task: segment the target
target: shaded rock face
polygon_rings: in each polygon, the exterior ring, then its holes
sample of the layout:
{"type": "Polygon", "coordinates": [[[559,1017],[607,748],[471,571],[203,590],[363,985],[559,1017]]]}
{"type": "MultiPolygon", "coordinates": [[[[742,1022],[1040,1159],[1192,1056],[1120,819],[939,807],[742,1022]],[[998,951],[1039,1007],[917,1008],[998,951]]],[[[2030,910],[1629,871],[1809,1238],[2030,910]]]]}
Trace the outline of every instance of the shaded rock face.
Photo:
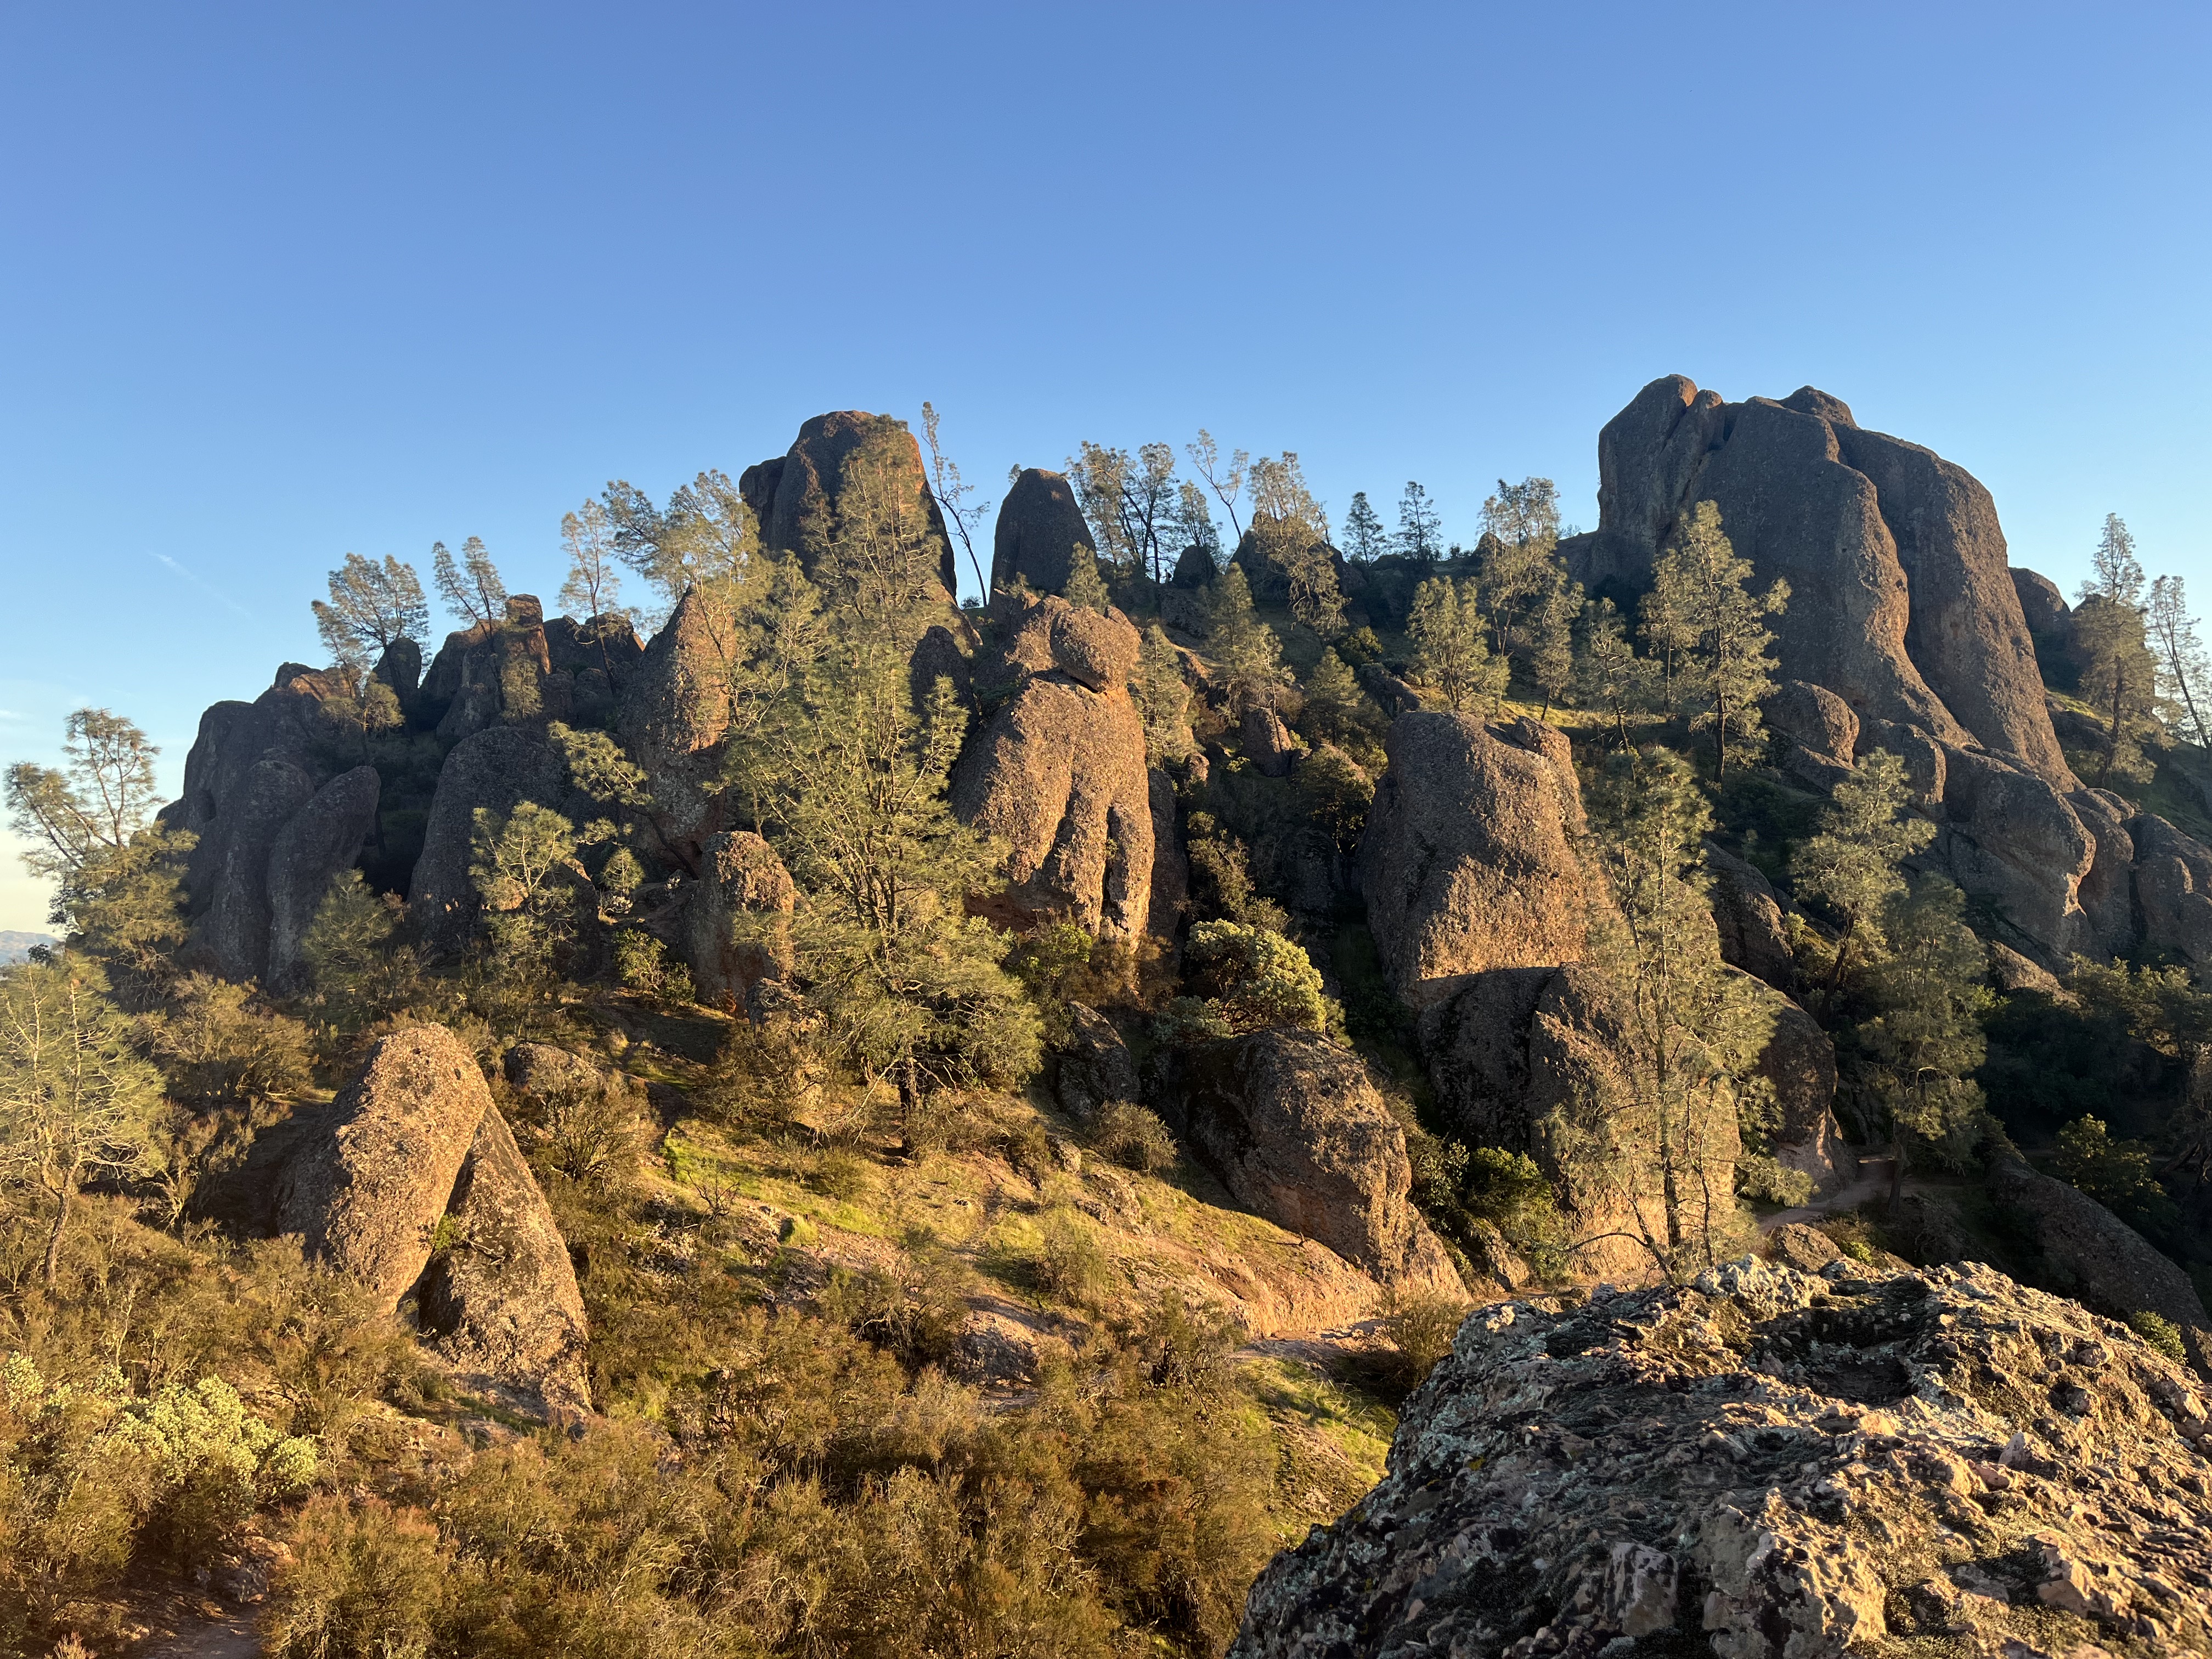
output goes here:
{"type": "Polygon", "coordinates": [[[1794,679],[1780,682],[1761,707],[1765,723],[1778,735],[1818,754],[1849,763],[1856,752],[1860,720],[1845,701],[1824,687],[1794,679]]]}
{"type": "Polygon", "coordinates": [[[1447,1254],[1412,1205],[1412,1172],[1402,1130],[1374,1087],[1359,1057],[1314,1033],[1272,1029],[1175,1052],[1167,1064],[1162,1114],[1201,1164],[1219,1178],[1235,1199],[1267,1218],[1312,1238],[1387,1282],[1460,1295],[1460,1283],[1447,1254]]]}
{"type": "Polygon", "coordinates": [[[343,774],[319,790],[280,830],[270,849],[265,885],[270,914],[266,981],[280,993],[301,988],[307,973],[301,949],[316,910],[335,877],[352,867],[375,824],[381,786],[375,768],[364,764],[343,774]]]}
{"type": "Polygon", "coordinates": [[[2134,819],[2132,890],[2140,908],[2143,945],[2173,951],[2197,963],[2212,961],[2212,851],[2155,815],[2146,814],[2134,819]]]}
{"type": "Polygon", "coordinates": [[[412,872],[409,897],[410,916],[433,951],[456,949],[466,938],[477,914],[478,902],[469,872],[477,808],[507,814],[526,799],[561,811],[570,793],[565,765],[557,751],[534,732],[515,726],[493,726],[465,739],[447,756],[425,826],[424,845],[412,872]]]}
{"type": "Polygon", "coordinates": [[[1073,568],[1073,554],[1076,548],[1095,556],[1095,542],[1068,480],[1062,475],[1037,468],[1022,471],[1000,504],[994,531],[991,579],[994,592],[1011,588],[1018,579],[1041,592],[1064,594],[1073,568]]]}
{"type": "Polygon", "coordinates": [[[1771,1135],[1775,1157],[1783,1166],[1813,1176],[1820,1191],[1831,1191],[1843,1184],[1832,1127],[1837,1073],[1832,1041],[1808,1012],[1777,991],[1767,998],[1776,1018],[1774,1030],[1760,1056],[1758,1073],[1773,1087],[1777,1119],[1771,1135]]]}
{"type": "Polygon", "coordinates": [[[280,1181],[276,1219],[282,1232],[300,1234],[307,1249],[372,1291],[386,1308],[394,1307],[419,1276],[431,1253],[432,1237],[485,1113],[492,1109],[489,1093],[471,1050],[441,1026],[411,1028],[380,1040],[333,1106],[328,1134],[302,1146],[280,1181]]]}
{"type": "Polygon", "coordinates": [[[2079,902],[2080,885],[2094,862],[2095,844],[2071,805],[2048,781],[1990,754],[1945,744],[1944,806],[1947,819],[1934,846],[1935,853],[1969,896],[1981,900],[2017,938],[2043,953],[2060,957],[2089,943],[2089,921],[2079,902]]]}
{"type": "Polygon", "coordinates": [[[2062,653],[2070,648],[2074,632],[2071,610],[2057,584],[2038,572],[2014,567],[2009,572],[2031,637],[2040,646],[2054,647],[2062,653]]]}
{"type": "Polygon", "coordinates": [[[505,1121],[495,1106],[486,1108],[461,1164],[447,1210],[454,1242],[427,1265],[418,1292],[421,1317],[441,1353],[462,1370],[511,1387],[520,1381],[534,1389],[551,1413],[573,1415],[591,1410],[586,1352],[589,1326],[567,1245],[505,1121]]]}
{"type": "Polygon", "coordinates": [[[1231,1655],[1242,1659],[1346,1659],[1423,1653],[1486,1658],[1707,1652],[1747,1659],[1820,1659],[1908,1648],[1996,1656],[2080,1651],[2201,1652],[2212,1639],[2212,1504],[2203,1471],[2212,1410],[2191,1378],[2123,1328],[1977,1266],[1891,1274],[1835,1260],[1814,1273],[1749,1260],[1711,1271],[1693,1287],[1596,1296],[1575,1310],[1523,1300],[1478,1310],[1401,1417],[1384,1481],[1346,1516],[1276,1559],[1255,1585],[1231,1655]]]}
{"type": "Polygon", "coordinates": [[[1170,586],[1177,590],[1194,592],[1210,586],[1222,574],[1212,556],[1202,546],[1194,544],[1184,550],[1179,556],[1170,579],[1170,586]]]}
{"type": "Polygon", "coordinates": [[[184,793],[160,814],[162,824],[198,836],[185,870],[191,955],[233,980],[263,979],[272,970],[272,931],[280,903],[285,913],[285,935],[276,968],[289,972],[305,924],[332,875],[353,864],[375,818],[375,773],[357,766],[362,740],[349,693],[336,677],[287,663],[271,688],[253,702],[221,702],[206,709],[185,764],[184,793]],[[364,772],[326,799],[319,793],[341,775],[364,772]]]}
{"type": "Polygon", "coordinates": [[[1994,1161],[1987,1176],[1990,1194],[2027,1226],[2044,1261],[2047,1282],[2062,1287],[2100,1313],[2119,1319],[2145,1310],[2160,1315],[2180,1328],[2193,1363],[2212,1380],[2212,1321],[2188,1275],[2106,1208],[2069,1184],[2034,1170],[2015,1157],[1994,1161]]]}
{"type": "Polygon", "coordinates": [[[871,436],[890,434],[901,452],[898,487],[911,491],[915,509],[944,548],[939,575],[948,598],[957,592],[955,558],[937,502],[928,490],[919,446],[902,422],[891,416],[840,410],[806,420],[787,455],[749,467],[739,479],[739,493],[757,517],[763,544],[771,551],[797,554],[810,574],[831,532],[840,507],[848,462],[871,436]]]}
{"type": "Polygon", "coordinates": [[[977,696],[992,712],[971,736],[952,778],[949,802],[963,822],[1004,842],[1012,921],[1062,916],[1103,937],[1136,937],[1147,926],[1155,852],[1152,801],[1142,723],[1126,687],[1139,650],[1136,631],[1118,612],[1106,617],[1049,595],[1001,614],[996,645],[979,653],[974,671],[977,696]]]}
{"type": "Polygon", "coordinates": [[[1256,705],[1246,709],[1241,718],[1240,736],[1243,750],[1260,775],[1274,778],[1288,776],[1299,744],[1278,714],[1270,708],[1256,705]]]}
{"type": "Polygon", "coordinates": [[[1784,905],[1762,872],[1751,865],[1708,842],[1705,847],[1705,866],[1711,880],[1710,897],[1724,960],[1784,993],[1796,994],[1797,972],[1784,926],[1784,905]]]}
{"type": "Polygon", "coordinates": [[[1784,672],[1838,694],[1859,716],[1916,726],[1947,744],[1978,741],[2065,791],[2077,787],[2051,731],[2033,651],[1991,498],[1967,472],[1923,448],[1858,428],[1844,404],[1808,386],[1784,399],[1727,404],[1679,375],[1650,384],[1600,434],[1600,529],[1570,550],[1578,580],[1641,585],[1675,519],[1699,500],[1715,501],[1736,552],[1752,561],[1759,584],[1786,577],[1793,592],[1776,629],[1784,672]]]}
{"type": "Polygon", "coordinates": [[[772,848],[758,834],[724,832],[708,838],[702,849],[699,878],[690,885],[684,922],[685,951],[702,1001],[731,1012],[752,1010],[757,989],[763,981],[787,977],[793,961],[789,921],[796,903],[796,886],[772,848]]]}
{"type": "Polygon", "coordinates": [[[1179,831],[1174,781],[1164,769],[1153,767],[1148,773],[1148,801],[1153,836],[1153,849],[1147,930],[1152,938],[1171,944],[1177,938],[1188,901],[1189,868],[1179,831]]]}
{"type": "Polygon", "coordinates": [[[1580,958],[1589,888],[1570,839],[1581,823],[1579,797],[1563,735],[1528,720],[1488,726],[1474,715],[1423,711],[1400,715],[1387,734],[1388,767],[1379,782],[1359,852],[1371,931],[1384,969],[1401,998],[1418,1011],[1447,999],[1474,975],[1497,969],[1559,964],[1580,958]]]}
{"type": "Polygon", "coordinates": [[[1089,1006],[1074,1003],[1070,1008],[1073,1028],[1071,1040],[1060,1054],[1054,1079],[1054,1097],[1061,1110],[1079,1124],[1088,1125],[1109,1102],[1137,1100],[1139,1094],[1139,1079],[1134,1062],[1125,1040],[1109,1020],[1089,1006]]]}
{"type": "Polygon", "coordinates": [[[705,840],[727,828],[726,806],[717,786],[730,713],[726,669],[738,651],[734,627],[723,608],[696,589],[686,592],[666,623],[645,649],[620,698],[615,730],[628,756],[647,774],[657,825],[670,851],[695,868],[705,840]]]}

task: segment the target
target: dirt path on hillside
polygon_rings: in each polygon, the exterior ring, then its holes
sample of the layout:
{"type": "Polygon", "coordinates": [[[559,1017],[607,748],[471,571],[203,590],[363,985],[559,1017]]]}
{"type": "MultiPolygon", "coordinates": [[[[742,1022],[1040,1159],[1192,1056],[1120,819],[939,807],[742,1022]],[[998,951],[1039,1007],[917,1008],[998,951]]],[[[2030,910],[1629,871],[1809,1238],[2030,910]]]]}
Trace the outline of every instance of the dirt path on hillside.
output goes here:
{"type": "MultiPolygon", "coordinates": [[[[1859,1160],[1857,1172],[1850,1182],[1832,1194],[1804,1206],[1789,1208],[1759,1218],[1758,1224],[1762,1234],[1770,1233],[1784,1224],[1797,1223],[1814,1224],[1830,1216],[1850,1211],[1867,1202],[1889,1194],[1893,1160],[1887,1155],[1864,1158],[1859,1160]]],[[[1915,1184],[1909,1177],[1904,1186],[1911,1191],[1915,1184]]]]}

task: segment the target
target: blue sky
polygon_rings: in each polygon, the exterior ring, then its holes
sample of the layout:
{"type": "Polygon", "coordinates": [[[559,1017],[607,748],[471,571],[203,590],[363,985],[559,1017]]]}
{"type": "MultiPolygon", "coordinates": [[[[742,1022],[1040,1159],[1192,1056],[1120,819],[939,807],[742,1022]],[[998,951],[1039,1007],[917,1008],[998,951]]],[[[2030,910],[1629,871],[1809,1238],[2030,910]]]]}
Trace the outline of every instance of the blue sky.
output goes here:
{"type": "MultiPolygon", "coordinates": [[[[2209,11],[2185,7],[1670,5],[898,7],[840,6],[0,6],[0,560],[15,612],[0,658],[0,758],[50,757],[68,708],[112,705],[155,733],[173,787],[203,706],[262,690],[278,660],[315,655],[307,604],[346,550],[426,560],[431,540],[483,536],[515,588],[558,586],[558,517],[614,476],[653,489],[782,452],[806,416],[854,406],[914,418],[929,398],[968,476],[995,496],[1011,464],[1056,465],[1085,438],[1128,446],[1210,428],[1226,447],[1297,451],[1332,511],[1420,478],[1462,536],[1497,477],[1556,477],[1575,520],[1595,522],[1595,430],[1647,380],[1679,371],[1733,398],[1821,385],[1872,425],[1938,448],[1994,490],[2017,562],[2075,583],[2106,511],[2128,517],[2149,567],[2187,574],[2207,601],[2209,11]]],[[[9,862],[0,879],[0,927],[40,926],[44,902],[9,862]]]]}

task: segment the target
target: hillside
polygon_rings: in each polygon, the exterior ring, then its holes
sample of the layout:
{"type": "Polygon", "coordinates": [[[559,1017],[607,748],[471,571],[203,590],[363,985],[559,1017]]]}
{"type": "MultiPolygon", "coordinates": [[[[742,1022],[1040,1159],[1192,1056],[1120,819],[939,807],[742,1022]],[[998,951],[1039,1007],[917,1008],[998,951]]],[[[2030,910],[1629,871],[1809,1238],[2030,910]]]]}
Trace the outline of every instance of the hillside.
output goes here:
{"type": "MultiPolygon", "coordinates": [[[[100,1079],[71,1095],[14,1089],[6,1105],[0,1631],[22,1651],[196,1652],[226,1631],[273,1654],[1221,1652],[1266,1562],[1375,1488],[1401,1403],[1461,1332],[1449,1380],[1515,1320],[1562,1329],[1626,1286],[1644,1326],[1711,1317],[1690,1346],[1748,1352],[1717,1285],[1765,1284],[1748,1252],[1811,1250],[1831,1289],[1790,1278],[1756,1322],[1856,1300],[1970,1297],[2002,1271],[2038,1321],[2129,1356],[2122,1406],[2181,1525],[2204,1520],[2188,1365],[2212,1379],[2212,1127],[2201,1087],[2212,1041],[2212,769],[2187,707],[2194,649],[2115,550],[2081,605],[2008,563],[1988,492],[1932,452],[1862,428],[1825,392],[1731,404],[1675,376],[1650,385],[1600,434],[1601,525],[1563,541],[1548,482],[1500,487],[1480,545],[1343,556],[1292,457],[1237,460],[1237,488],[1170,493],[1108,450],[1012,481],[984,550],[956,477],[887,416],[817,416],[783,455],[653,501],[620,485],[567,520],[568,616],[505,588],[482,544],[435,551],[435,584],[463,622],[426,660],[428,607],[411,566],[349,557],[315,611],[332,659],[204,714],[179,799],[155,813],[143,738],[107,710],[72,716],[70,769],[11,770],[9,805],[52,848],[69,950],[6,975],[10,1079],[53,1076],[52,1029],[100,1079]],[[957,562],[989,561],[989,605],[957,607],[957,562]]],[[[1477,1651],[1581,1652],[1676,1624],[1548,1626],[1557,1572],[1471,1635],[1477,1651]]],[[[1239,1650],[1301,1650],[1328,1623],[1279,1565],[1239,1650]]],[[[2201,1639],[2083,1595],[2081,1640],[2201,1639]]],[[[1384,1492],[1436,1449],[1441,1379],[1416,1397],[1384,1492]]],[[[1817,1376],[1771,1408],[1799,1437],[1844,1396],[1817,1376]]],[[[2004,1396],[2055,1470],[2095,1460],[2004,1396]]]]}

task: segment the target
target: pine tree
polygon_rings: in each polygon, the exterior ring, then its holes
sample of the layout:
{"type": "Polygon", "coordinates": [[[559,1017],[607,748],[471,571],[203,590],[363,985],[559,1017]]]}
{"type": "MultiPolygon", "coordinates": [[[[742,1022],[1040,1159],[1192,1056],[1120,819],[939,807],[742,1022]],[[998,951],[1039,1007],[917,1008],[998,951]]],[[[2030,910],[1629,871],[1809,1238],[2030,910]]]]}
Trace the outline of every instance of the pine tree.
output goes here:
{"type": "Polygon", "coordinates": [[[1350,558],[1358,562],[1371,562],[1390,550],[1390,539],[1381,520],[1370,503],[1364,492],[1355,492],[1345,520],[1346,552],[1350,558]]]}
{"type": "Polygon", "coordinates": [[[1677,692],[1692,729],[1713,732],[1717,778],[1726,776],[1731,735],[1743,744],[1755,741],[1761,732],[1759,702],[1773,690],[1776,660],[1767,653],[1774,637],[1763,618],[1783,612],[1789,596],[1788,582],[1778,579],[1760,596],[1747,592],[1752,566],[1735,555],[1715,503],[1701,501],[1676,530],[1655,566],[1653,593],[1647,599],[1647,632],[1680,653],[1677,692]]]}
{"type": "Polygon", "coordinates": [[[462,620],[464,627],[501,621],[504,615],[507,591],[481,538],[472,536],[465,539],[460,565],[441,541],[433,544],[434,585],[453,614],[462,620]]]}
{"type": "Polygon", "coordinates": [[[1790,864],[1797,897],[1825,905],[1844,921],[1844,930],[1833,946],[1826,978],[1824,1008],[1832,1013],[1854,948],[1865,957],[1879,957],[1888,947],[1881,929],[1884,916],[1907,889],[1901,864],[1934,839],[1936,825],[1925,819],[1905,815],[1910,787],[1899,757],[1879,749],[1860,757],[1851,777],[1838,783],[1812,834],[1796,849],[1790,864]]]}
{"type": "Polygon", "coordinates": [[[1420,564],[1432,564],[1443,556],[1443,544],[1440,517],[1420,483],[1408,480],[1402,493],[1398,508],[1399,527],[1395,538],[1395,550],[1420,564]]]}
{"type": "Polygon", "coordinates": [[[96,1174],[125,1177],[144,1173],[155,1164],[153,1116],[162,1097],[160,1075],[139,1055],[135,1027],[106,995],[106,985],[94,963],[70,953],[52,963],[31,962],[0,969],[0,1176],[37,1185],[54,1203],[42,1269],[49,1290],[57,1283],[62,1245],[75,1200],[84,1181],[96,1174]]]}
{"type": "Polygon", "coordinates": [[[1723,963],[1705,892],[1702,846],[1711,814],[1688,763],[1669,750],[1614,753],[1588,781],[1589,859],[1606,879],[1614,907],[1594,915],[1586,959],[1607,998],[1598,1033],[1579,1040],[1589,1084],[1571,1121],[1559,1126],[1560,1166],[1586,1212],[1625,1218],[1622,1236],[1641,1247],[1664,1276],[1678,1283],[1707,1267],[1742,1231],[1734,1187],[1740,1115],[1757,1092],[1756,1066],[1772,1029],[1773,1013],[1747,978],[1723,963]]]}
{"type": "Polygon", "coordinates": [[[1079,543],[1072,548],[1070,573],[1063,595],[1072,605],[1104,615],[1111,609],[1111,597],[1097,567],[1097,560],[1089,549],[1079,543]]]}
{"type": "Polygon", "coordinates": [[[1141,637],[1138,664],[1131,690],[1146,731],[1148,763],[1186,759],[1195,745],[1188,719],[1189,689],[1184,678],[1181,657],[1157,621],[1147,627],[1141,637]]]}
{"type": "Polygon", "coordinates": [[[1297,620],[1327,639],[1342,630],[1344,602],[1337,576],[1326,514],[1306,484],[1297,453],[1285,451],[1278,459],[1262,457],[1250,463],[1250,483],[1253,513],[1248,546],[1260,569],[1280,572],[1291,608],[1297,620]]]}
{"type": "MultiPolygon", "coordinates": [[[[649,609],[645,620],[655,628],[671,613],[688,586],[740,581],[760,550],[757,521],[734,483],[720,471],[708,471],[672,493],[665,508],[656,507],[649,496],[625,481],[610,482],[599,500],[613,556],[642,578],[657,594],[659,603],[649,609]]],[[[821,526],[809,526],[818,538],[821,526]]]]}
{"type": "Polygon", "coordinates": [[[388,555],[380,565],[356,554],[348,553],[342,567],[328,575],[329,600],[311,603],[319,635],[336,662],[360,677],[383,651],[403,638],[419,642],[428,635],[428,608],[414,568],[388,555]]]}
{"type": "Polygon", "coordinates": [[[1516,485],[1499,481],[1498,494],[1486,499],[1482,510],[1484,534],[1478,545],[1478,575],[1492,631],[1494,648],[1502,655],[1527,650],[1532,623],[1567,581],[1557,554],[1559,523],[1556,486],[1547,478],[1530,477],[1516,485]]]}
{"type": "Polygon", "coordinates": [[[613,529],[602,502],[588,499],[575,511],[564,514],[561,522],[562,545],[568,559],[568,568],[556,601],[564,611],[589,622],[620,615],[621,576],[613,542],[613,529]]]}
{"type": "Polygon", "coordinates": [[[1458,712],[1486,701],[1493,706],[1506,690],[1510,667],[1504,659],[1492,657],[1484,641],[1484,626],[1475,599],[1474,586],[1446,577],[1433,577],[1423,581],[1414,595],[1407,630],[1415,646],[1414,671],[1424,684],[1433,687],[1449,709],[1458,712]]]}
{"type": "Polygon", "coordinates": [[[1352,670],[1334,650],[1324,648],[1305,684],[1301,728],[1310,739],[1339,745],[1362,760],[1369,758],[1378,744],[1384,722],[1374,700],[1361,688],[1352,670]]]}
{"type": "Polygon", "coordinates": [[[2197,689],[2212,690],[2212,665],[2198,636],[2197,622],[2188,609],[2182,577],[2163,574],[2152,583],[2145,616],[2148,632],[2159,658],[2160,691],[2185,712],[2193,739],[2200,750],[2212,750],[2212,741],[2194,697],[2197,689]]]}
{"type": "Polygon", "coordinates": [[[1574,683],[1575,664],[1573,623],[1583,607],[1583,592],[1579,584],[1562,583],[1546,594],[1533,615],[1529,628],[1528,665],[1530,677],[1544,696],[1540,719],[1547,719],[1553,702],[1563,699],[1574,683]]]}
{"type": "Polygon", "coordinates": [[[1628,748],[1627,717],[1648,708],[1655,691],[1656,663],[1637,654],[1629,641],[1625,622],[1609,598],[1583,604],[1580,645],[1576,661],[1574,684],[1577,697],[1583,706],[1602,713],[1613,721],[1617,745],[1628,748]]]}
{"type": "Polygon", "coordinates": [[[1988,971],[1988,949],[1962,921],[1963,896],[1951,882],[1930,875],[1917,881],[1908,893],[1893,895],[1885,908],[1886,957],[1866,969],[1867,990],[1879,1012],[1856,1026],[1844,1070],[1848,1086],[1890,1125],[1893,1154],[1890,1201],[1896,1203],[1914,1150],[1930,1149],[1956,1169],[1970,1158],[1984,1116],[1983,1091],[1971,1078],[1986,1054],[1980,1018],[1994,1000],[1983,982],[1988,971]]]}
{"type": "Polygon", "coordinates": [[[2105,748],[2095,783],[2101,788],[2114,778],[2130,782],[2148,781],[2154,770],[2137,742],[2139,731],[2160,707],[2157,689],[2160,664],[2148,643],[2146,617],[2142,609],[2103,592],[2088,592],[2073,611],[2075,651],[2083,665],[2080,683],[2082,694],[2099,708],[2106,722],[2105,748]]]}
{"type": "Polygon", "coordinates": [[[1242,566],[1232,563],[1208,591],[1206,604],[1207,648],[1218,667],[1232,709],[1239,713],[1249,707],[1273,702],[1279,688],[1289,681],[1289,670],[1281,663],[1279,642],[1271,629],[1256,618],[1248,581],[1242,566]]]}

